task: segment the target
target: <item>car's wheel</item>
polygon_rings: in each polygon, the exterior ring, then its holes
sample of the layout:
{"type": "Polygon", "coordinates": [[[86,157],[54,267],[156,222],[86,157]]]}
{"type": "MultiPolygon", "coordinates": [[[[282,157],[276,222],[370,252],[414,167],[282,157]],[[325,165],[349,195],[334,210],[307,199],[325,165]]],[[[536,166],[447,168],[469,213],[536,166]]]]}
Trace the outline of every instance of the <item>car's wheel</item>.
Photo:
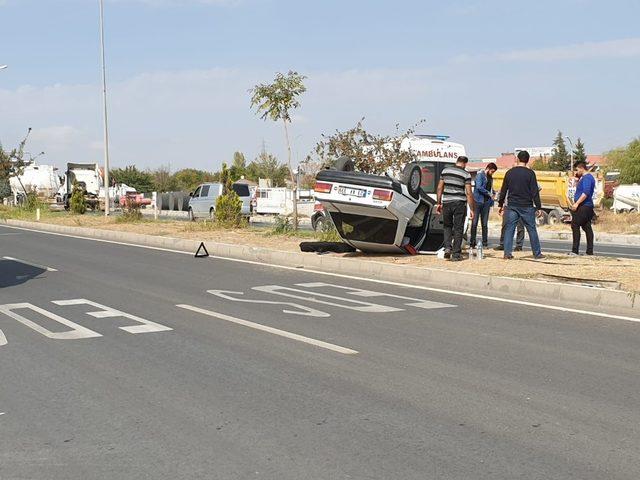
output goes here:
{"type": "Polygon", "coordinates": [[[355,171],[355,165],[353,161],[353,160],[348,157],[344,156],[341,157],[337,159],[335,168],[339,171],[351,172],[355,171]]]}
{"type": "Polygon", "coordinates": [[[542,226],[548,224],[549,220],[549,216],[546,212],[542,211],[541,210],[541,214],[538,215],[540,216],[536,216],[536,225],[538,226],[542,226]]]}
{"type": "Polygon", "coordinates": [[[326,219],[322,216],[318,216],[318,218],[316,219],[313,227],[315,231],[323,231],[326,225],[326,219]]]}
{"type": "Polygon", "coordinates": [[[561,223],[562,221],[562,217],[561,213],[556,210],[552,210],[548,215],[548,224],[551,225],[556,225],[561,223]]]}
{"type": "Polygon", "coordinates": [[[188,210],[188,216],[190,221],[195,221],[195,218],[192,207],[191,209],[190,207],[188,210]]]}
{"type": "Polygon", "coordinates": [[[211,208],[209,212],[209,217],[212,221],[213,220],[215,219],[215,212],[214,208],[211,208]]]}
{"type": "Polygon", "coordinates": [[[407,187],[410,195],[415,198],[419,198],[419,196],[421,185],[421,180],[422,174],[421,169],[418,165],[414,163],[410,163],[404,167],[402,174],[402,181],[407,187]]]}

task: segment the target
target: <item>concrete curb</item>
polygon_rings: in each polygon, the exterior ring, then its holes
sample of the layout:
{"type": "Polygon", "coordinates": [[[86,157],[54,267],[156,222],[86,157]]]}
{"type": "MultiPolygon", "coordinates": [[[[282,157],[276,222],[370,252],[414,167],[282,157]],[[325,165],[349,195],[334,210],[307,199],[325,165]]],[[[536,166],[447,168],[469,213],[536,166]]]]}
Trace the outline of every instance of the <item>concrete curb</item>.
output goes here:
{"type": "MultiPolygon", "coordinates": [[[[494,276],[426,268],[341,257],[275,250],[251,246],[204,242],[211,256],[216,256],[327,272],[435,288],[451,289],[482,294],[488,292],[505,294],[527,300],[537,299],[551,305],[555,301],[561,304],[574,303],[579,299],[581,309],[600,308],[623,310],[640,315],[640,295],[631,292],[534,280],[494,276]]],[[[12,226],[68,235],[155,247],[195,253],[201,241],[80,227],[74,227],[14,220],[0,222],[12,226]]]]}

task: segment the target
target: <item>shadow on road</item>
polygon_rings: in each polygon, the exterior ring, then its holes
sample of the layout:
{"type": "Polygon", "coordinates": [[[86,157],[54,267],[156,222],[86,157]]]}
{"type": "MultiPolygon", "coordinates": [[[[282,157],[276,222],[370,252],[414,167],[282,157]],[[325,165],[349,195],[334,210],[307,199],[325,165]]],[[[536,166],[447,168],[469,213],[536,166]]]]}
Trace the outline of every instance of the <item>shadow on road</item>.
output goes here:
{"type": "Polygon", "coordinates": [[[22,284],[35,278],[46,271],[44,268],[37,267],[28,265],[18,262],[12,260],[0,259],[0,288],[10,287],[22,284]]]}

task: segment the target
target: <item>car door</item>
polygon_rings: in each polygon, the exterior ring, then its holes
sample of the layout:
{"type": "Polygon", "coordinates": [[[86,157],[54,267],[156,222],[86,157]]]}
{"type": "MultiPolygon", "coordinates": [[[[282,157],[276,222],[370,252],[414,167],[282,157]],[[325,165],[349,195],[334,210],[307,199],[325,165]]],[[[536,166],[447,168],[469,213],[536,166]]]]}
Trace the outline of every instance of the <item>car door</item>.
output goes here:
{"type": "Polygon", "coordinates": [[[211,187],[210,185],[202,185],[199,197],[198,204],[198,216],[209,216],[209,194],[211,187]]]}
{"type": "Polygon", "coordinates": [[[198,204],[200,200],[199,198],[202,187],[203,186],[199,186],[193,193],[191,196],[189,203],[189,207],[192,211],[195,217],[196,216],[199,210],[198,209],[198,204]]]}

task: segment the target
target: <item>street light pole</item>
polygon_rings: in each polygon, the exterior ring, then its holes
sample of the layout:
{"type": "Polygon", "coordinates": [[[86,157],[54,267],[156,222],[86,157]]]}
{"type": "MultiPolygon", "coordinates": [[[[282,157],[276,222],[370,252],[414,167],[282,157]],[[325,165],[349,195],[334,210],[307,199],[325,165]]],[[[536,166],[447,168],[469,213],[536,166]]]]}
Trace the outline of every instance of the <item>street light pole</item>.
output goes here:
{"type": "Polygon", "coordinates": [[[100,18],[100,33],[101,53],[102,73],[103,95],[103,112],[104,134],[104,172],[105,206],[105,216],[109,216],[110,212],[109,178],[109,146],[108,123],[107,98],[106,71],[104,32],[104,0],[99,0],[100,18]]]}
{"type": "Polygon", "coordinates": [[[573,173],[574,169],[574,162],[573,151],[574,149],[573,144],[571,140],[568,136],[564,137],[569,141],[571,148],[570,154],[571,166],[571,170],[573,173]]]}

